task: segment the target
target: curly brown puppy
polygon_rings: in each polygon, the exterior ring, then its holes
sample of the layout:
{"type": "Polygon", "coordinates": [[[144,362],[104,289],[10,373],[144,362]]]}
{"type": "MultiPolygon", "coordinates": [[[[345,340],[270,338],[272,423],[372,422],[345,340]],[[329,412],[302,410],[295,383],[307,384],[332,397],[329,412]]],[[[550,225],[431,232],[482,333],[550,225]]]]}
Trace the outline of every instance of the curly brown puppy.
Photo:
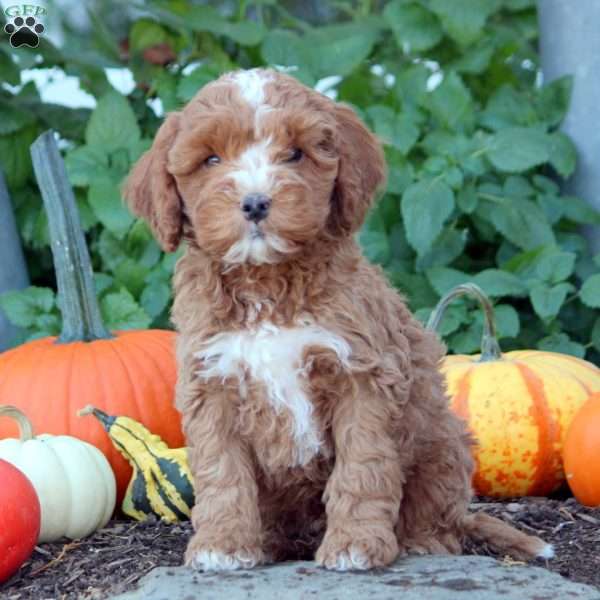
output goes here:
{"type": "Polygon", "coordinates": [[[201,570],[247,568],[267,561],[316,555],[318,564],[334,569],[366,569],[391,563],[398,555],[408,553],[459,553],[464,536],[479,538],[518,557],[551,556],[552,547],[483,514],[468,515],[473,467],[470,437],[463,422],[450,411],[438,365],[444,349],[433,334],[424,330],[380,271],[363,258],[354,237],[385,178],[385,165],[381,146],[349,107],[339,104],[275,70],[233,72],[204,87],[182,111],[168,115],[151,148],[136,164],[124,192],[134,212],[148,220],[164,250],[173,251],[184,238],[187,250],[176,266],[173,320],[179,332],[177,405],[182,414],[197,497],[191,516],[195,532],[188,546],[185,562],[201,570]]]}

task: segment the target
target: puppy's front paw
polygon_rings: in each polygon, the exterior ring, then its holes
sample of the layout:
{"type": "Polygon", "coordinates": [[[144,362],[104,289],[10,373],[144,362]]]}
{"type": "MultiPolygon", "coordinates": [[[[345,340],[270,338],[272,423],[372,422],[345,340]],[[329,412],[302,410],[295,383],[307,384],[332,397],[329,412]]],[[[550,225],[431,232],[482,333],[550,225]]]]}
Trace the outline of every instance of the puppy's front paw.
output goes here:
{"type": "Polygon", "coordinates": [[[186,552],[186,556],[185,565],[200,571],[223,571],[243,569],[250,569],[264,562],[264,557],[261,551],[257,550],[240,550],[233,553],[228,553],[213,549],[199,549],[186,552]]]}
{"type": "Polygon", "coordinates": [[[391,532],[383,537],[368,534],[363,530],[354,535],[349,532],[327,532],[323,541],[315,556],[317,564],[328,569],[341,571],[356,570],[366,570],[387,565],[394,561],[398,554],[398,545],[395,535],[391,532]]]}

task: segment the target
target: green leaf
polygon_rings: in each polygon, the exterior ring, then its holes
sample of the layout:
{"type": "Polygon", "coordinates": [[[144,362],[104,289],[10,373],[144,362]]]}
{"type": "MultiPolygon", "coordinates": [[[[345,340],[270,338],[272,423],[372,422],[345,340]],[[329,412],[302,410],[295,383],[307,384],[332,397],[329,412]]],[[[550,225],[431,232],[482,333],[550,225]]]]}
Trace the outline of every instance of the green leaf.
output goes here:
{"type": "Polygon", "coordinates": [[[598,317],[595,322],[592,331],[590,340],[595,349],[600,352],[600,317],[598,317]]]}
{"type": "Polygon", "coordinates": [[[385,264],[389,260],[390,254],[390,246],[388,238],[385,232],[362,229],[359,234],[359,241],[366,257],[373,263],[385,264]]]}
{"type": "Polygon", "coordinates": [[[475,74],[481,74],[488,68],[496,47],[496,42],[495,38],[483,38],[476,44],[467,49],[459,58],[450,64],[450,68],[460,73],[475,74]]]}
{"type": "Polygon", "coordinates": [[[553,318],[557,315],[565,300],[568,293],[572,290],[572,285],[565,283],[561,283],[552,287],[547,286],[546,284],[541,283],[534,286],[530,292],[530,298],[534,309],[537,315],[544,320],[553,318]]]}
{"type": "Polygon", "coordinates": [[[0,136],[0,167],[3,171],[8,185],[10,189],[19,188],[23,186],[32,173],[32,167],[30,153],[30,146],[36,138],[38,134],[38,130],[36,126],[32,125],[24,128],[12,134],[0,136]]]}
{"type": "Polygon", "coordinates": [[[100,98],[87,126],[85,136],[86,141],[89,146],[94,146],[107,152],[111,152],[123,148],[128,148],[131,144],[139,141],[141,135],[136,117],[127,99],[116,91],[110,91],[100,98]]]}
{"type": "Polygon", "coordinates": [[[375,105],[367,108],[367,114],[373,123],[375,132],[383,142],[397,148],[401,153],[405,155],[409,152],[416,142],[419,136],[419,128],[408,113],[399,114],[395,114],[391,108],[383,105],[375,105]]]}
{"type": "Polygon", "coordinates": [[[55,295],[52,289],[32,286],[23,290],[13,290],[0,294],[0,307],[10,322],[17,327],[28,328],[35,326],[37,318],[41,315],[49,313],[55,308],[55,295]]]}
{"type": "Polygon", "coordinates": [[[478,215],[484,218],[492,225],[506,238],[521,249],[530,250],[543,245],[551,245],[555,243],[554,233],[547,220],[545,215],[535,203],[529,200],[513,198],[504,198],[499,202],[490,202],[480,193],[481,199],[476,211],[478,215]]]}
{"type": "Polygon", "coordinates": [[[111,182],[99,181],[90,186],[88,194],[88,202],[100,222],[112,233],[119,238],[124,237],[134,220],[134,218],[129,212],[122,201],[119,187],[111,182]]]}
{"type": "Polygon", "coordinates": [[[573,174],[576,166],[577,156],[575,147],[572,141],[563,132],[555,132],[549,136],[549,159],[550,163],[563,178],[566,178],[573,174]]]}
{"type": "Polygon", "coordinates": [[[129,46],[132,52],[140,52],[149,47],[164,43],[168,40],[168,35],[164,28],[155,21],[148,19],[140,19],[134,23],[129,34],[129,46]]]}
{"type": "Polygon", "coordinates": [[[476,189],[473,184],[467,184],[460,189],[456,198],[457,205],[461,211],[467,214],[471,214],[477,206],[478,199],[476,189]]]}
{"type": "Polygon", "coordinates": [[[20,84],[20,73],[19,66],[13,60],[12,55],[9,50],[2,47],[0,47],[0,80],[12,85],[16,86],[20,84]]]}
{"type": "Polygon", "coordinates": [[[74,186],[89,186],[92,182],[100,177],[105,178],[109,175],[109,165],[108,156],[103,149],[95,146],[81,146],[74,149],[68,153],[65,159],[66,167],[70,182],[74,186]]]}
{"type": "Polygon", "coordinates": [[[148,285],[143,291],[140,300],[142,307],[148,315],[154,319],[160,315],[167,307],[171,298],[171,288],[169,284],[164,281],[157,280],[150,283],[148,285]]]}
{"type": "Polygon", "coordinates": [[[386,268],[386,273],[394,285],[399,288],[401,292],[405,294],[413,311],[423,307],[431,307],[437,302],[438,297],[425,276],[418,274],[413,274],[400,269],[396,262],[386,268]]]}
{"type": "Polygon", "coordinates": [[[463,253],[467,239],[467,230],[457,230],[447,226],[437,238],[430,249],[423,255],[418,257],[415,266],[417,271],[423,271],[435,266],[444,266],[450,264],[459,256],[463,253]]]}
{"type": "Polygon", "coordinates": [[[101,312],[103,320],[107,328],[112,331],[118,330],[139,329],[145,329],[150,325],[151,319],[148,315],[136,302],[131,294],[126,289],[122,289],[118,292],[108,294],[101,299],[100,304],[101,312]]]}
{"type": "MultiPolygon", "coordinates": [[[[179,78],[165,70],[163,70],[155,77],[154,82],[155,88],[159,98],[162,102],[163,108],[166,113],[174,111],[180,108],[180,102],[177,96],[177,88],[181,78],[179,78]]],[[[184,76],[181,80],[185,79],[184,76]]]]}
{"type": "Polygon", "coordinates": [[[586,305],[593,308],[600,308],[600,273],[588,277],[582,286],[580,292],[580,300],[586,305]]]}
{"type": "Polygon", "coordinates": [[[508,127],[519,126],[525,126],[534,124],[537,119],[537,115],[533,105],[526,95],[509,84],[505,84],[496,90],[491,96],[488,101],[485,109],[481,114],[479,118],[481,124],[491,129],[498,131],[508,127]]]}
{"type": "Polygon", "coordinates": [[[567,75],[556,79],[548,84],[544,85],[537,93],[536,104],[537,111],[539,118],[547,123],[551,127],[555,126],[561,123],[565,116],[569,107],[573,85],[573,76],[567,75]]]}
{"type": "Polygon", "coordinates": [[[549,178],[538,174],[533,174],[532,180],[536,187],[542,192],[546,194],[553,195],[559,194],[560,189],[556,182],[549,178]]]}
{"type": "Polygon", "coordinates": [[[438,15],[443,27],[450,37],[460,45],[465,46],[471,44],[480,37],[487,18],[499,8],[502,3],[498,0],[450,0],[430,0],[430,6],[432,11],[438,15]]]}
{"type": "Polygon", "coordinates": [[[131,258],[127,258],[119,263],[114,270],[116,282],[126,289],[135,297],[139,296],[145,288],[145,281],[150,269],[131,258]]]}
{"type": "Polygon", "coordinates": [[[476,274],[473,278],[474,283],[481,287],[486,294],[491,297],[518,296],[525,296],[527,293],[527,289],[524,283],[515,275],[509,272],[497,269],[486,269],[476,274]]]}
{"type": "Polygon", "coordinates": [[[418,53],[431,48],[441,41],[443,33],[438,19],[424,7],[416,3],[408,3],[403,0],[394,0],[386,5],[383,15],[394,34],[397,44],[405,53],[418,53]]]}
{"type": "Polygon", "coordinates": [[[537,269],[537,265],[545,256],[554,254],[558,251],[556,245],[548,245],[544,246],[539,246],[527,251],[516,254],[507,261],[501,265],[504,270],[518,275],[522,280],[540,278],[537,269]]]}
{"type": "Polygon", "coordinates": [[[402,198],[401,207],[405,230],[409,242],[420,256],[429,250],[440,233],[445,222],[454,210],[454,194],[451,188],[442,180],[426,180],[410,185],[405,191],[402,198]]]}
{"type": "Polygon", "coordinates": [[[499,131],[492,139],[492,145],[487,155],[492,164],[501,171],[510,172],[522,172],[549,161],[549,151],[550,141],[547,134],[535,128],[512,127],[499,131]]]}
{"type": "Polygon", "coordinates": [[[600,212],[589,203],[577,197],[571,196],[565,196],[560,199],[563,201],[563,209],[564,217],[579,224],[600,225],[600,212]]]}
{"type": "Polygon", "coordinates": [[[243,46],[254,46],[260,43],[265,35],[266,31],[263,25],[254,21],[248,20],[237,22],[231,22],[221,16],[217,10],[210,6],[194,6],[192,7],[187,7],[183,16],[186,26],[195,31],[202,32],[207,32],[216,35],[222,35],[229,38],[243,46]]]}
{"type": "Polygon", "coordinates": [[[494,306],[494,312],[498,338],[517,337],[520,331],[520,321],[518,313],[513,306],[504,304],[494,306]]]}
{"type": "Polygon", "coordinates": [[[455,269],[444,267],[435,267],[427,270],[426,275],[433,289],[437,292],[439,296],[442,296],[450,290],[458,285],[471,281],[472,277],[468,274],[455,269]]]}
{"type": "Polygon", "coordinates": [[[577,255],[571,252],[567,252],[555,251],[557,252],[546,253],[540,257],[536,265],[536,273],[539,278],[545,282],[552,284],[561,282],[569,278],[573,272],[577,255]]]}
{"type": "MultiPolygon", "coordinates": [[[[437,329],[438,334],[442,337],[444,337],[456,331],[463,323],[468,322],[468,317],[466,308],[464,304],[457,303],[447,307],[444,313],[444,315],[437,329]]],[[[422,311],[416,314],[417,318],[421,317],[423,323],[426,324],[432,311],[432,308],[425,308],[420,310],[422,311]]]]}
{"type": "Polygon", "coordinates": [[[0,135],[5,135],[16,132],[22,128],[35,122],[35,117],[32,113],[28,111],[13,105],[6,101],[0,100],[0,135]]]}
{"type": "Polygon", "coordinates": [[[287,67],[297,67],[306,63],[307,57],[307,51],[299,35],[288,30],[278,29],[274,29],[268,33],[263,41],[261,48],[261,52],[262,56],[267,63],[272,66],[277,65],[287,67]]]}
{"type": "Polygon", "coordinates": [[[99,297],[112,286],[114,282],[114,278],[109,275],[105,273],[94,273],[94,281],[96,296],[99,297]]]}
{"type": "Polygon", "coordinates": [[[557,333],[550,336],[545,337],[538,342],[537,347],[539,350],[572,355],[582,359],[585,355],[585,347],[577,342],[572,341],[568,335],[564,333],[557,333]]]}
{"type": "Polygon", "coordinates": [[[305,51],[308,57],[310,70],[316,78],[326,77],[333,74],[343,76],[349,75],[352,71],[365,62],[379,36],[379,29],[371,22],[367,20],[360,24],[347,23],[316,28],[309,31],[304,38],[305,51]],[[323,48],[327,48],[327,52],[323,52],[323,48]]]}
{"type": "Polygon", "coordinates": [[[544,213],[548,221],[551,225],[555,225],[564,215],[564,199],[553,195],[545,195],[539,194],[536,201],[544,213]]]}
{"type": "Polygon", "coordinates": [[[508,10],[515,11],[519,11],[524,10],[535,7],[536,0],[503,0],[503,4],[508,10]]]}
{"type": "Polygon", "coordinates": [[[409,162],[403,163],[395,162],[388,165],[388,171],[387,192],[394,194],[402,194],[407,187],[412,183],[414,176],[413,166],[409,162]]]}
{"type": "Polygon", "coordinates": [[[201,88],[218,77],[219,73],[216,67],[209,65],[204,65],[197,68],[189,74],[181,78],[177,86],[176,95],[179,100],[183,102],[187,102],[193,98],[201,88]]]}
{"type": "Polygon", "coordinates": [[[481,326],[478,322],[473,322],[466,328],[453,334],[448,341],[448,345],[451,351],[457,354],[471,354],[480,352],[481,338],[481,326]]]}
{"type": "Polygon", "coordinates": [[[473,102],[469,91],[458,74],[454,72],[449,72],[444,77],[442,83],[429,95],[429,107],[432,114],[441,124],[451,129],[461,130],[471,128],[473,124],[473,102]]]}
{"type": "Polygon", "coordinates": [[[521,176],[515,176],[511,175],[506,178],[503,188],[504,194],[508,196],[523,198],[527,198],[535,195],[535,190],[529,183],[527,179],[521,176]]]}
{"type": "Polygon", "coordinates": [[[429,94],[427,86],[427,83],[431,74],[430,70],[422,64],[416,64],[401,70],[397,75],[395,89],[396,94],[401,101],[404,108],[410,107],[412,108],[424,104],[429,94]]]}

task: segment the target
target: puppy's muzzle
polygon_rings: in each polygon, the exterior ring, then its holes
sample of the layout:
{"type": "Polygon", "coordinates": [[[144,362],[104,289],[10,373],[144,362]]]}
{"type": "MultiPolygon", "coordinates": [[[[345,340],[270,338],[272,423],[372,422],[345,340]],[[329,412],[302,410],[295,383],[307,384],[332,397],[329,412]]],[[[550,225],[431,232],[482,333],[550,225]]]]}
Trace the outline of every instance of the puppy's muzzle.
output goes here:
{"type": "Polygon", "coordinates": [[[266,218],[268,215],[271,204],[271,199],[264,194],[258,193],[253,193],[244,197],[241,204],[241,209],[246,219],[255,223],[258,223],[266,218]]]}

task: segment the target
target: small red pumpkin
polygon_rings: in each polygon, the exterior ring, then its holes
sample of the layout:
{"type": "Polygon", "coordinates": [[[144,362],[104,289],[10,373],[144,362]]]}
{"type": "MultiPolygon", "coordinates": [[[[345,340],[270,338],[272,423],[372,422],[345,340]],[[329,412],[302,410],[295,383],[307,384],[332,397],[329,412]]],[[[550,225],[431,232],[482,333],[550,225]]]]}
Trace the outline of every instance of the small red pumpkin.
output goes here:
{"type": "Polygon", "coordinates": [[[31,554],[37,542],[40,530],[41,514],[39,499],[31,482],[21,471],[5,460],[0,459],[0,583],[9,579],[20,567],[31,554]]]}
{"type": "Polygon", "coordinates": [[[592,507],[600,507],[600,392],[592,396],[577,413],[572,422],[567,433],[564,447],[563,458],[566,478],[572,492],[581,504],[592,507]]]}
{"type": "MultiPolygon", "coordinates": [[[[76,418],[77,410],[91,404],[111,414],[125,415],[137,420],[161,437],[171,448],[184,445],[179,416],[173,402],[176,377],[173,331],[150,330],[109,332],[103,324],[96,296],[91,265],[73,193],[52,132],[46,132],[32,145],[32,157],[47,215],[63,321],[62,332],[58,338],[51,337],[32,341],[0,355],[0,404],[13,405],[28,415],[35,430],[40,433],[73,436],[98,447],[107,457],[114,471],[117,482],[117,503],[121,502],[132,474],[131,467],[112,445],[98,422],[76,418]]],[[[0,419],[0,437],[18,437],[18,430],[12,420],[0,419]]]]}

